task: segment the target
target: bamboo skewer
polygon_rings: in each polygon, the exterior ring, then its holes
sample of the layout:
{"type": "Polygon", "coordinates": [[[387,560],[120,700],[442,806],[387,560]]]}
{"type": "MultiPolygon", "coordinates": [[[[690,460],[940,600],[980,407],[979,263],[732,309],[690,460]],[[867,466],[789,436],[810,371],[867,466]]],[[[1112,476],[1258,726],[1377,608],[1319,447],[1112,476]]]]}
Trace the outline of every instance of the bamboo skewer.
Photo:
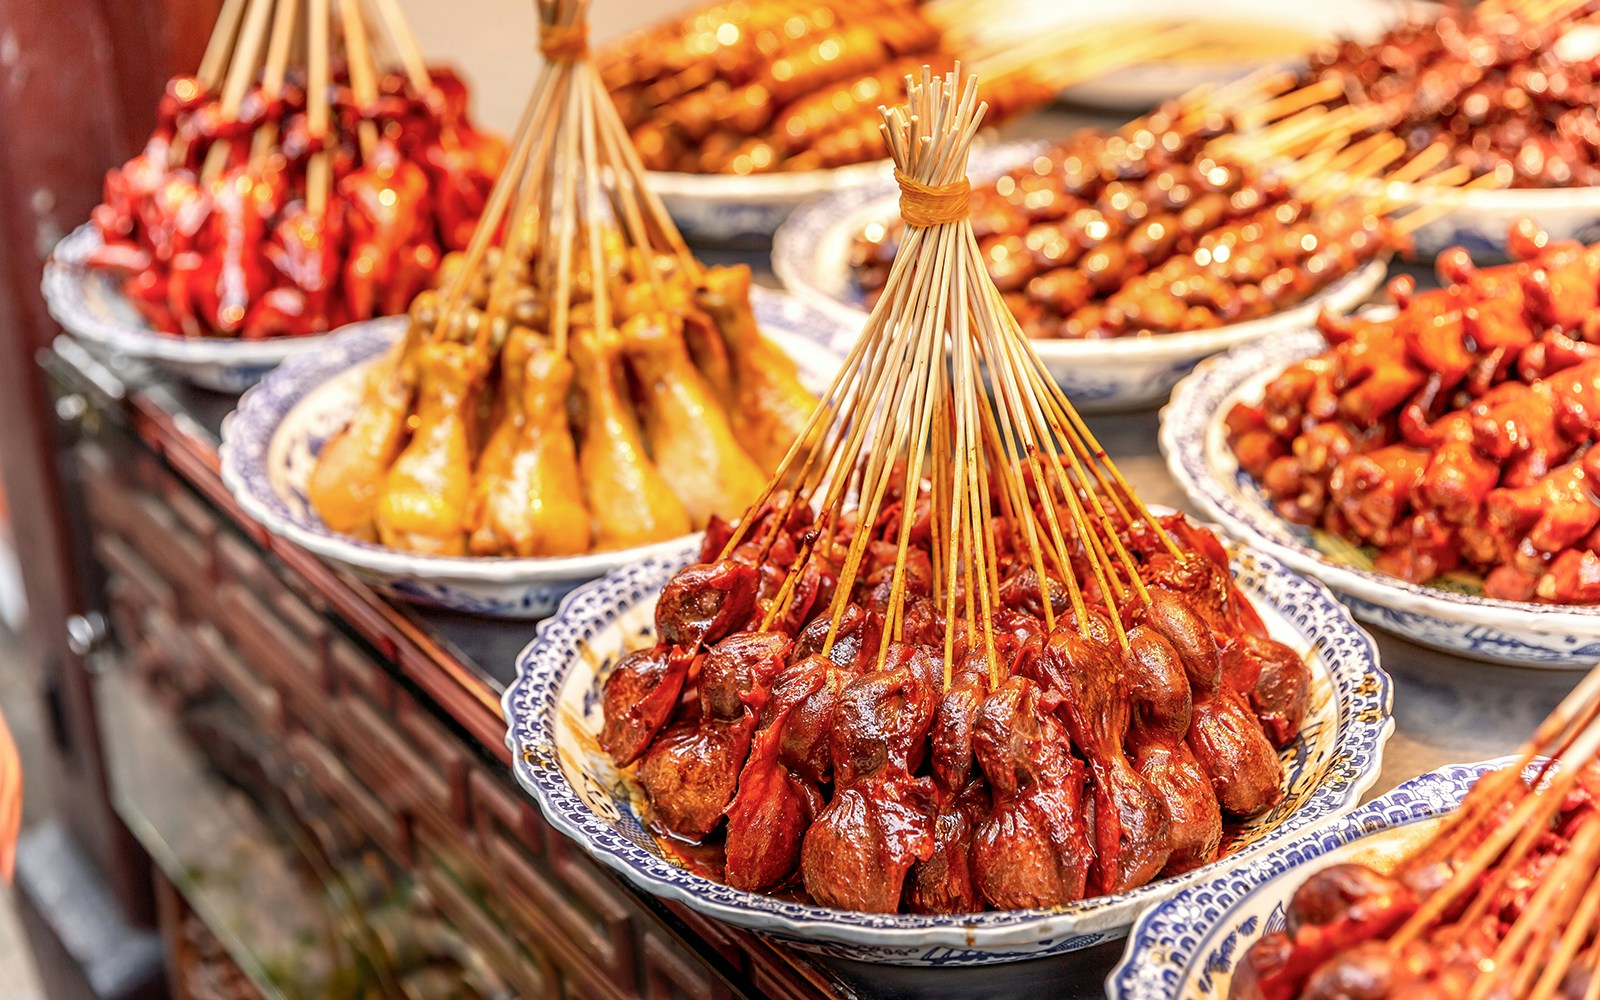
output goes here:
{"type": "MultiPolygon", "coordinates": [[[[352,92],[358,105],[365,107],[376,101],[378,94],[376,72],[361,11],[361,0],[340,0],[339,5],[352,92]]],[[[376,123],[364,117],[358,125],[359,144],[364,162],[371,163],[376,153],[378,137],[376,123]]]]}
{"type": "Polygon", "coordinates": [[[309,64],[307,102],[307,125],[312,141],[323,144],[311,157],[307,169],[307,207],[313,218],[325,219],[332,186],[331,152],[326,148],[329,134],[329,92],[331,87],[329,22],[331,17],[330,0],[309,0],[308,43],[309,64]]]}

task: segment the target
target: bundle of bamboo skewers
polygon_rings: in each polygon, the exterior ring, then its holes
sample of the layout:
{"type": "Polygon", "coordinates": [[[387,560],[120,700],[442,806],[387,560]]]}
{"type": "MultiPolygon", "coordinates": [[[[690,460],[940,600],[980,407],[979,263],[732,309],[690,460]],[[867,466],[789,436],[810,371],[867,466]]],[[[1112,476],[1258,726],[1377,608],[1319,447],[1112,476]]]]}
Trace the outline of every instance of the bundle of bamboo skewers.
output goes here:
{"type": "Polygon", "coordinates": [[[1288,930],[1263,937],[1247,952],[1233,978],[1231,997],[1276,1000],[1333,995],[1340,987],[1361,983],[1362,996],[1446,996],[1480,1000],[1492,997],[1588,1000],[1600,995],[1600,693],[1599,669],[1590,673],[1541,725],[1514,762],[1484,775],[1427,840],[1386,873],[1358,864],[1336,864],[1310,877],[1288,904],[1288,930]]]}
{"type": "Polygon", "coordinates": [[[882,113],[909,229],[886,290],[844,368],[770,481],[735,525],[712,525],[698,563],[670,580],[656,604],[656,646],[625,657],[604,681],[602,745],[618,766],[632,766],[666,846],[678,839],[720,844],[728,883],[759,892],[799,883],[818,904],[852,910],[950,913],[1064,905],[1087,895],[1119,892],[1212,861],[1223,849],[1223,816],[1258,816],[1283,796],[1279,747],[1294,741],[1310,700],[1311,670],[1298,653],[1271,639],[1233,577],[1218,539],[1180,516],[1152,516],[1052,380],[985,272],[968,215],[967,152],[983,114],[973,79],[926,70],[908,85],[909,106],[882,113]]]}
{"type": "Polygon", "coordinates": [[[504,143],[475,131],[466,115],[466,90],[449,71],[429,70],[395,0],[298,0],[227,0],[197,73],[169,81],[156,131],[141,154],[107,175],[104,203],[93,212],[104,243],[89,263],[122,276],[125,293],[155,328],[164,332],[254,339],[321,332],[349,322],[399,311],[430,282],[444,252],[464,246],[504,159],[504,143]],[[379,49],[387,43],[404,72],[380,73],[379,49]]]}
{"type": "Polygon", "coordinates": [[[405,341],[368,372],[365,394],[351,423],[323,448],[308,486],[311,503],[330,527],[398,549],[431,554],[551,556],[630,546],[682,536],[748,504],[808,417],[816,400],[798,384],[795,364],[761,335],[751,311],[748,268],[702,268],[655,197],[587,52],[586,0],[539,0],[540,47],[547,60],[518,128],[508,163],[467,249],[445,263],[442,287],[414,299],[405,341]]]}

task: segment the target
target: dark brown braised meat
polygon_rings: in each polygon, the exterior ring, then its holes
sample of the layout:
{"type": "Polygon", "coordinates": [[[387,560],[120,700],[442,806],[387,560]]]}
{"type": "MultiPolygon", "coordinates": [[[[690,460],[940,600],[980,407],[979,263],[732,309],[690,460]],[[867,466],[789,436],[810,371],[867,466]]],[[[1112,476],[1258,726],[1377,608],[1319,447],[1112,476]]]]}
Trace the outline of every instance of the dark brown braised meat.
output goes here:
{"type": "MultiPolygon", "coordinates": [[[[1393,320],[1318,321],[1330,347],[1322,354],[1290,366],[1267,384],[1260,403],[1237,403],[1227,417],[1230,442],[1239,460],[1283,517],[1376,549],[1376,568],[1419,584],[1459,569],[1482,576],[1485,595],[1510,600],[1581,604],[1600,602],[1600,507],[1593,484],[1600,460],[1590,445],[1600,433],[1600,325],[1600,247],[1554,242],[1525,222],[1513,228],[1511,243],[1522,261],[1480,270],[1459,250],[1438,262],[1443,289],[1417,294],[1407,280],[1390,285],[1400,310],[1393,320]]],[[[1273,701],[1302,679],[1273,672],[1271,655],[1252,703],[1265,720],[1283,713],[1273,701]]]]}
{"type": "Polygon", "coordinates": [[[834,770],[834,796],[807,832],[802,852],[802,872],[807,892],[821,905],[870,912],[897,912],[906,875],[913,863],[930,859],[934,851],[932,782],[911,776],[919,766],[938,697],[938,665],[925,648],[898,643],[889,647],[890,666],[855,678],[842,692],[834,715],[831,748],[834,770]]]}
{"type": "Polygon", "coordinates": [[[1000,580],[991,620],[994,662],[960,618],[949,632],[950,675],[945,677],[946,609],[931,601],[929,504],[924,496],[911,506],[913,547],[898,574],[906,596],[894,628],[926,643],[884,638],[896,568],[894,545],[907,505],[892,497],[873,525],[846,524],[829,547],[816,546],[809,518],[778,527],[769,513],[722,559],[733,533],[714,524],[701,562],[682,570],[665,589],[657,607],[657,648],[625,658],[605,681],[603,745],[619,764],[634,762],[656,829],[680,838],[722,845],[728,884],[755,892],[799,888],[822,905],[882,912],[966,913],[984,909],[1062,905],[1095,893],[1116,892],[1211,861],[1221,849],[1224,816],[1257,816],[1281,796],[1282,766],[1272,741],[1295,734],[1309,694],[1300,657],[1266,638],[1259,619],[1228,576],[1226,553],[1212,536],[1176,516],[1160,521],[1165,541],[1146,526],[1126,530],[1123,541],[1150,588],[1148,606],[1127,611],[1126,645],[1098,583],[1084,590],[1084,632],[1064,581],[1041,579],[1004,529],[995,531],[1000,580]],[[816,571],[842,592],[837,628],[828,603],[813,603],[805,623],[779,613],[770,631],[757,631],[783,583],[755,567],[763,558],[816,571]],[[841,581],[838,564],[856,531],[868,532],[859,573],[841,581]]]}
{"type": "Polygon", "coordinates": [[[1131,702],[1115,646],[1084,638],[1063,626],[1052,633],[1045,655],[1038,663],[1039,674],[1062,699],[1057,713],[1063,718],[1075,747],[1086,756],[1093,776],[1095,856],[1094,885],[1100,894],[1118,893],[1147,883],[1165,867],[1171,852],[1168,812],[1154,788],[1133,767],[1125,751],[1131,719],[1131,702]]]}
{"type": "Polygon", "coordinates": [[[750,565],[730,560],[687,567],[670,581],[658,600],[655,617],[657,636],[661,642],[693,648],[703,644],[713,643],[741,624],[754,608],[757,596],[757,573],[750,565]]]}
{"type": "Polygon", "coordinates": [[[975,753],[994,794],[994,809],[978,828],[973,843],[972,861],[978,889],[989,905],[999,910],[1062,906],[1085,896],[1093,851],[1086,825],[1083,764],[1071,754],[1064,727],[1041,705],[1042,694],[1037,684],[1023,677],[1012,677],[982,703],[974,732],[975,753]]]}
{"type": "Polygon", "coordinates": [[[659,646],[630,653],[619,662],[607,677],[602,692],[604,723],[598,738],[600,745],[620,767],[631,764],[643,753],[677,707],[692,655],[677,647],[659,646]]]}
{"type": "Polygon", "coordinates": [[[1166,808],[1170,853],[1163,873],[1177,874],[1216,859],[1223,834],[1221,811],[1207,775],[1185,740],[1191,727],[1193,712],[1192,689],[1180,656],[1174,645],[1152,627],[1142,624],[1129,631],[1129,650],[1124,659],[1134,710],[1129,740],[1134,768],[1162,800],[1166,808]]]}

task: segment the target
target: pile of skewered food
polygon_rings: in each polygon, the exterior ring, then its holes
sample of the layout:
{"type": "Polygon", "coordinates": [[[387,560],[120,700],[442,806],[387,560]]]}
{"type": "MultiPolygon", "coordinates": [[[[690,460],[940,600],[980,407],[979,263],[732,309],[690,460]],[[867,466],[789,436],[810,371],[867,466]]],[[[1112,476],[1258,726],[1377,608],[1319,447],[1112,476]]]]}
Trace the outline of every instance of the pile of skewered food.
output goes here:
{"type": "Polygon", "coordinates": [[[668,582],[655,606],[656,645],[627,655],[604,679],[600,746],[642,786],[646,816],[669,851],[686,840],[707,846],[693,857],[730,885],[751,891],[800,891],[822,906],[873,912],[955,913],[1062,905],[1203,865],[1224,851],[1225,820],[1260,815],[1282,798],[1283,766],[1276,749],[1294,740],[1308,708],[1311,671],[1299,654],[1271,638],[1234,582],[1217,538],[1178,515],[1157,519],[1142,505],[1039,364],[974,252],[964,197],[965,150],[982,112],[972,83],[923,74],[906,107],[883,112],[913,223],[900,252],[906,256],[850,360],[794,450],[737,524],[714,523],[699,559],[668,582]],[[984,389],[984,365],[996,390],[992,404],[984,389]]]}
{"type": "Polygon", "coordinates": [[[298,10],[294,0],[237,0],[226,7],[199,73],[170,80],[160,105],[158,126],[141,154],[107,174],[103,202],[92,214],[104,242],[89,263],[120,277],[127,298],[157,331],[188,336],[256,339],[322,332],[353,321],[402,312],[413,296],[428,287],[444,252],[465,246],[505,157],[504,142],[476,131],[466,115],[466,89],[452,73],[425,68],[392,4],[379,4],[389,30],[405,41],[407,73],[377,73],[360,2],[344,2],[336,33],[327,1],[317,0],[298,10]],[[311,48],[309,69],[288,66],[298,36],[311,48]],[[335,66],[329,50],[338,47],[345,57],[335,66]]]}
{"type": "Polygon", "coordinates": [[[1589,447],[1600,431],[1600,354],[1594,326],[1600,299],[1600,247],[1551,241],[1526,221],[1513,228],[1508,246],[1518,263],[1480,270],[1459,247],[1438,259],[1442,288],[1417,294],[1409,278],[1396,279],[1389,290],[1400,310],[1392,319],[1322,317],[1317,324],[1331,346],[1321,354],[1292,365],[1268,383],[1259,403],[1238,402],[1226,417],[1230,443],[1239,461],[1285,518],[1376,549],[1377,569],[1419,584],[1459,570],[1482,575],[1483,594],[1500,599],[1565,603],[1600,602],[1600,504],[1592,487],[1600,470],[1600,451],[1589,447]]]}
{"type": "Polygon", "coordinates": [[[1517,763],[1485,774],[1425,841],[1387,870],[1367,864],[1336,863],[1308,877],[1286,906],[1286,929],[1263,936],[1245,954],[1233,976],[1229,996],[1238,1000],[1323,1000],[1327,998],[1507,998],[1511,1000],[1582,1000],[1600,991],[1600,762],[1596,762],[1599,673],[1591,673],[1550,717],[1517,763]],[[1536,764],[1535,751],[1549,752],[1551,759],[1536,764]]]}
{"type": "Polygon", "coordinates": [[[1530,188],[1600,186],[1600,123],[1593,112],[1600,95],[1600,63],[1593,58],[1570,59],[1562,57],[1556,43],[1595,9],[1585,0],[1510,0],[1409,19],[1373,42],[1344,41],[1317,54],[1303,79],[1328,84],[1330,108],[1350,106],[1371,112],[1370,127],[1390,129],[1418,150],[1440,140],[1450,143],[1453,159],[1477,175],[1507,170],[1512,186],[1530,188]]]}
{"type": "MultiPolygon", "coordinates": [[[[1114,135],[1087,129],[979,191],[973,199],[973,225],[991,275],[1030,338],[1095,339],[1207,329],[1261,317],[1296,305],[1390,249],[1391,240],[1384,220],[1367,205],[1352,198],[1321,206],[1294,193],[1285,178],[1210,157],[1204,150],[1215,131],[1175,104],[1114,135]]],[[[856,238],[851,260],[855,281],[871,304],[888,278],[901,229],[874,223],[856,238]]]]}
{"type": "Polygon", "coordinates": [[[748,267],[701,268],[654,197],[597,75],[585,58],[571,0],[545,0],[540,6],[548,64],[530,101],[509,161],[467,249],[445,263],[442,287],[414,299],[404,341],[368,370],[357,413],[319,452],[307,496],[329,528],[402,550],[439,555],[559,556],[678,538],[752,502],[809,417],[816,401],[798,382],[794,363],[760,333],[751,310],[748,267]]]}
{"type": "Polygon", "coordinates": [[[648,169],[664,171],[749,174],[828,168],[881,158],[878,107],[899,100],[902,78],[926,62],[946,70],[958,54],[991,76],[992,122],[1046,105],[1061,87],[1115,67],[1174,50],[1188,41],[1186,33],[1158,28],[1060,32],[1014,44],[983,43],[971,36],[983,8],[969,3],[875,0],[858,3],[818,0],[799,5],[773,0],[713,4],[629,37],[610,47],[599,60],[601,71],[648,169]]]}

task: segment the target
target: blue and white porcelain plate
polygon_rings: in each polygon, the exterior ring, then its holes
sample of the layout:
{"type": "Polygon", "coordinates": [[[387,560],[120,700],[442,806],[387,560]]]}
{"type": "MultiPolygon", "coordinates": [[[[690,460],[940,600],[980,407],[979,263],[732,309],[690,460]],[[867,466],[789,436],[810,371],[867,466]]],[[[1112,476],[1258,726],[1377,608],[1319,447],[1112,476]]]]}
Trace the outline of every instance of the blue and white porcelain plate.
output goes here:
{"type": "MultiPolygon", "coordinates": [[[[329,338],[317,353],[292,358],[247,392],[222,427],[221,461],[223,481],[246,513],[272,532],[344,569],[395,599],[479,615],[530,619],[548,616],[573,587],[660,552],[678,551],[679,541],[569,557],[523,558],[447,557],[406,553],[334,532],[323,523],[308,501],[305,488],[324,442],[348,423],[358,405],[367,368],[403,336],[407,318],[393,317],[354,325],[329,338]]],[[[813,392],[826,389],[859,331],[782,293],[753,288],[752,305],[760,329],[797,362],[800,378],[813,392]]]]}
{"type": "Polygon", "coordinates": [[[1476,659],[1558,669],[1588,669],[1600,656],[1600,606],[1566,606],[1497,600],[1411,583],[1377,571],[1340,564],[1317,550],[1309,528],[1288,522],[1276,513],[1255,482],[1240,467],[1227,439],[1226,415],[1236,402],[1259,403],[1266,384],[1292,363],[1322,352],[1327,344],[1316,330],[1302,330],[1238,348],[1205,362],[1179,384],[1161,417],[1160,444],[1171,474],[1195,504],[1235,536],[1283,561],[1295,570],[1318,577],[1335,590],[1359,618],[1421,644],[1476,659]]]}
{"type": "Polygon", "coordinates": [[[1106,993],[1113,1000],[1226,1000],[1233,970],[1250,946],[1263,935],[1283,928],[1286,903],[1311,874],[1335,863],[1355,862],[1386,870],[1423,842],[1442,817],[1457,807],[1479,776],[1515,761],[1506,758],[1474,764],[1452,765],[1407,781],[1379,798],[1228,871],[1187,888],[1144,913],[1133,927],[1123,959],[1107,978],[1106,993]]]}
{"type": "Polygon", "coordinates": [[[108,273],[88,266],[88,258],[104,243],[95,225],[87,222],[59,242],[46,264],[40,286],[51,315],[72,335],[122,357],[151,363],[187,381],[215,391],[236,394],[246,390],[288,357],[321,351],[332,334],[250,340],[234,338],[196,338],[161,332],[151,327],[122,293],[120,283],[108,273]]]}
{"type": "MultiPolygon", "coordinates": [[[[1148,408],[1165,400],[1175,384],[1202,359],[1235,346],[1304,327],[1324,309],[1344,313],[1366,302],[1382,283],[1387,271],[1387,260],[1374,260],[1299,304],[1274,315],[1200,331],[1097,340],[1032,340],[1033,349],[1077,408],[1090,413],[1148,408]]],[[[772,260],[774,272],[790,291],[811,303],[864,325],[868,311],[850,268],[853,241],[866,227],[887,225],[898,220],[898,188],[889,177],[813,200],[797,209],[774,237],[772,260]]],[[[1018,143],[974,152],[968,173],[978,183],[990,181],[1046,151],[1044,143],[1018,143]]]]}
{"type": "Polygon", "coordinates": [[[573,592],[518,658],[516,679],[502,698],[515,774],[555,827],[642,889],[735,925],[788,941],[806,950],[844,958],[901,965],[940,966],[993,964],[1073,951],[1123,936],[1141,909],[1230,867],[1318,821],[1352,808],[1379,775],[1383,746],[1393,729],[1391,681],[1379,666],[1376,645],[1322,586],[1290,572],[1273,559],[1236,551],[1233,564],[1238,584],[1257,606],[1274,637],[1312,656],[1312,706],[1300,738],[1284,752],[1288,786],[1282,803],[1235,832],[1226,858],[1193,872],[1118,895],[1092,899],[1054,910],[993,912],[951,917],[846,912],[737,890],[685,870],[670,860],[639,820],[639,793],[628,774],[616,769],[595,741],[602,721],[600,689],[610,668],[629,651],[651,644],[656,597],[673,574],[695,558],[695,547],[683,544],[676,552],[654,555],[573,592]]]}

